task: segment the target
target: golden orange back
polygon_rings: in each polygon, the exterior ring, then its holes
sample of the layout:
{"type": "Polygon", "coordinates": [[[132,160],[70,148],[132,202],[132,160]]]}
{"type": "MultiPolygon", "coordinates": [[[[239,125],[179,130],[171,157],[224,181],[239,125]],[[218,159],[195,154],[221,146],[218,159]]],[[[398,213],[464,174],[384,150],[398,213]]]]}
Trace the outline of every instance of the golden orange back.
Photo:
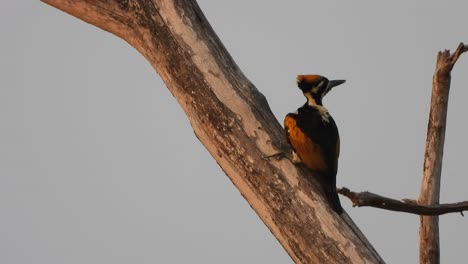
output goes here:
{"type": "Polygon", "coordinates": [[[294,150],[306,167],[312,170],[324,173],[328,172],[326,161],[324,159],[320,145],[316,144],[309,139],[298,127],[295,119],[290,115],[286,115],[284,122],[284,126],[288,134],[288,138],[291,145],[294,150]]]}

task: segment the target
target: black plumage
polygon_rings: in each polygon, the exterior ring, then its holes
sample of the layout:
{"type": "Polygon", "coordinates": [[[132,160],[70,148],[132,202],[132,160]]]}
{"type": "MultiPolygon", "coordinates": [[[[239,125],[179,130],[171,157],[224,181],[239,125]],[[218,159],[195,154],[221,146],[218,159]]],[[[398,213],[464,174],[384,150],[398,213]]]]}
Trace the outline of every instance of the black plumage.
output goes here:
{"type": "Polygon", "coordinates": [[[298,75],[298,85],[307,99],[307,103],[298,109],[297,112],[288,114],[285,118],[284,125],[288,141],[294,152],[294,156],[298,157],[300,162],[304,164],[307,168],[323,176],[323,185],[325,193],[333,209],[341,215],[342,209],[336,189],[336,179],[338,164],[338,160],[340,149],[340,142],[338,129],[334,120],[322,104],[323,96],[329,92],[333,87],[345,81],[330,81],[324,77],[317,75],[298,75]]]}

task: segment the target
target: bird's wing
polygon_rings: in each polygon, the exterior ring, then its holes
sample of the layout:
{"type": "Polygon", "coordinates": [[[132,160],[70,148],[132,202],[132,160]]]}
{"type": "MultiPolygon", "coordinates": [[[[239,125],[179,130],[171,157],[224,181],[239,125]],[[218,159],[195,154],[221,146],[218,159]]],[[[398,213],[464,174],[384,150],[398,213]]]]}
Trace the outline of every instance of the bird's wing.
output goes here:
{"type": "Polygon", "coordinates": [[[286,133],[289,143],[306,167],[312,170],[315,170],[324,173],[328,172],[329,168],[326,155],[324,155],[324,152],[320,143],[313,140],[311,136],[309,131],[305,130],[300,126],[298,124],[298,116],[294,114],[289,114],[285,117],[284,124],[286,133]]]}

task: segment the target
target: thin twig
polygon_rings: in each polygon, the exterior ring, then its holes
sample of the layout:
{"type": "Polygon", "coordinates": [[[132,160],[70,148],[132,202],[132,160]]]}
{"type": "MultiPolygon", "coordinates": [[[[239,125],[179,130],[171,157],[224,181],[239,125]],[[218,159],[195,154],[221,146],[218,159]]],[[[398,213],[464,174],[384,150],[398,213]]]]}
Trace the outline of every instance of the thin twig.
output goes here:
{"type": "Polygon", "coordinates": [[[347,188],[344,187],[336,191],[341,194],[349,198],[352,202],[354,207],[366,207],[364,206],[380,208],[387,210],[403,212],[419,215],[426,215],[430,216],[441,215],[449,213],[461,213],[468,210],[468,201],[466,201],[455,203],[442,204],[429,206],[416,204],[418,203],[412,199],[406,199],[398,200],[386,197],[366,191],[364,192],[355,192],[351,191],[347,188]]]}

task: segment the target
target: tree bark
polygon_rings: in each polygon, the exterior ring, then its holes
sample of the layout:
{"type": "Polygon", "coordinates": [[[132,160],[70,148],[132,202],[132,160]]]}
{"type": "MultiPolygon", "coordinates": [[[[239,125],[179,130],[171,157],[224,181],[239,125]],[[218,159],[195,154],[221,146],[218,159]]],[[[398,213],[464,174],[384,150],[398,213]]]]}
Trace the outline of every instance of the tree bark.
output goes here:
{"type": "Polygon", "coordinates": [[[284,143],[283,129],[272,113],[264,97],[241,72],[212,29],[195,1],[183,0],[98,0],[94,1],[80,0],[44,0],[42,1],[120,37],[137,49],[153,66],[186,113],[196,135],[262,220],[268,227],[296,263],[384,263],[379,255],[346,213],[340,216],[330,209],[313,175],[309,172],[292,164],[289,160],[263,160],[262,156],[278,152],[284,143]]]}
{"type": "MultiPolygon", "coordinates": [[[[452,56],[448,50],[438,53],[435,72],[433,76],[433,85],[429,117],[423,173],[420,196],[419,195],[418,204],[431,206],[439,204],[440,188],[442,164],[446,125],[447,111],[451,77],[451,70],[461,54],[468,50],[468,46],[461,43],[452,56]]],[[[420,242],[419,259],[421,264],[436,264],[440,263],[439,233],[438,216],[420,216],[420,242]]]]}

